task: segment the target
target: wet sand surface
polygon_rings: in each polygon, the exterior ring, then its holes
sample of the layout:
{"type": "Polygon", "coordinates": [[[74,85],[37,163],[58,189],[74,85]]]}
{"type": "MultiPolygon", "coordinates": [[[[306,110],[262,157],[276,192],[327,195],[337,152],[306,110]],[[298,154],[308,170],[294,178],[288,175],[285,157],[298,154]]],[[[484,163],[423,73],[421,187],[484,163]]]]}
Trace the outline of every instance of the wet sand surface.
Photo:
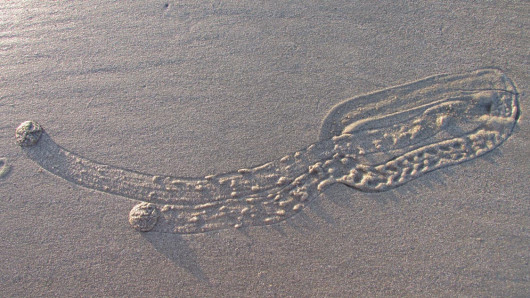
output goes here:
{"type": "MultiPolygon", "coordinates": [[[[525,115],[528,110],[528,6],[521,2],[471,4],[435,0],[424,4],[352,2],[286,4],[282,2],[255,3],[251,1],[206,3],[149,1],[56,3],[39,1],[11,1],[0,5],[0,220],[1,252],[0,287],[9,296],[140,296],[144,295],[195,296],[455,296],[526,296],[530,291],[530,247],[529,124],[525,115]],[[371,192],[356,185],[354,172],[317,190],[318,185],[334,173],[308,184],[308,202],[286,202],[283,209],[263,209],[266,216],[244,222],[224,211],[256,193],[276,188],[279,179],[292,173],[282,168],[280,158],[301,152],[300,173],[316,171],[315,163],[326,160],[325,143],[312,155],[303,150],[343,132],[350,134],[356,150],[354,160],[376,166],[381,163],[359,157],[359,148],[385,160],[455,136],[431,134],[447,123],[454,135],[456,122],[444,122],[449,112],[426,112],[438,92],[448,92],[450,85],[390,96],[380,91],[441,74],[468,74],[478,69],[495,69],[514,82],[514,88],[466,83],[477,95],[450,93],[455,120],[470,119],[458,128],[475,129],[476,118],[497,129],[476,110],[455,108],[465,99],[474,104],[499,95],[477,91],[517,93],[517,118],[512,131],[503,130],[505,141],[466,161],[418,176],[407,183],[371,192]],[[185,228],[140,232],[130,227],[129,212],[140,200],[162,205],[163,196],[149,198],[149,192],[162,190],[175,194],[182,180],[164,185],[164,177],[193,179],[193,192],[209,190],[215,179],[230,177],[232,186],[210,192],[227,206],[212,215],[226,214],[233,222],[217,216],[212,229],[185,228]],[[16,144],[15,129],[25,120],[36,120],[46,130],[33,155],[16,144]],[[129,188],[102,180],[109,168],[149,174],[149,184],[110,172],[113,181],[126,181],[129,188]],[[55,156],[42,154],[44,144],[52,154],[57,146],[80,158],[81,167],[66,162],[57,168],[55,156]],[[407,138],[410,129],[422,137],[415,143],[378,143],[395,128],[407,138]],[[91,175],[83,159],[104,166],[91,175]],[[337,114],[343,123],[329,115],[339,107],[349,108],[337,114]],[[252,170],[271,161],[273,166],[261,170],[252,170]],[[277,220],[265,223],[272,211],[277,220]],[[340,104],[353,97],[353,104],[340,104]]],[[[193,196],[189,190],[183,197],[167,195],[172,204],[212,203],[209,195],[193,196]]],[[[201,217],[190,212],[185,224],[200,225],[201,217]]],[[[250,217],[253,209],[237,205],[237,213],[250,217]]]]}

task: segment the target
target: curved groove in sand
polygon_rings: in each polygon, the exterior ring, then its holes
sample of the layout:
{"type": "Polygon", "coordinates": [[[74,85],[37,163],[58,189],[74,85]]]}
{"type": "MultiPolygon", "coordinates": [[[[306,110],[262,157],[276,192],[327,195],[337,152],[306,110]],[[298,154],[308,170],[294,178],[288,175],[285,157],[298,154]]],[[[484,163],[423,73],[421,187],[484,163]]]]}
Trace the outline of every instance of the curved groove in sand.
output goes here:
{"type": "Polygon", "coordinates": [[[342,183],[358,190],[369,192],[385,191],[402,185],[431,171],[470,160],[491,151],[509,137],[518,117],[518,94],[512,82],[500,70],[484,69],[464,74],[435,76],[350,99],[334,107],[324,120],[319,141],[304,149],[274,161],[252,168],[198,178],[182,178],[142,173],[96,162],[61,148],[45,132],[35,147],[22,147],[28,156],[46,170],[64,179],[81,186],[141,201],[130,213],[130,223],[138,230],[177,233],[198,233],[232,227],[267,225],[282,221],[301,211],[306,204],[318,196],[327,187],[335,183],[342,183]]]}

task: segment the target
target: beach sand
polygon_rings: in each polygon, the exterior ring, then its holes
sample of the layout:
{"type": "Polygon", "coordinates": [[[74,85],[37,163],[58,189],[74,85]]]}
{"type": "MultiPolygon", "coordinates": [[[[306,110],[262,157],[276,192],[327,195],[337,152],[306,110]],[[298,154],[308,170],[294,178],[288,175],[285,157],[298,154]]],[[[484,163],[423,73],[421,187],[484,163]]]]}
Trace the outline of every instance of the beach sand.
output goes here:
{"type": "MultiPolygon", "coordinates": [[[[199,4],[194,1],[92,2],[12,1],[0,4],[0,199],[1,246],[0,287],[7,296],[281,296],[527,296],[530,292],[530,185],[528,102],[528,6],[523,1],[471,3],[436,1],[420,4],[363,1],[324,3],[306,1],[299,3],[239,1],[199,4]],[[273,221],[266,207],[251,220],[239,204],[250,193],[277,186],[253,168],[280,159],[322,142],[343,131],[350,132],[355,145],[382,139],[360,131],[367,126],[388,134],[390,127],[405,128],[420,116],[407,118],[405,112],[433,102],[435,92],[448,92],[450,84],[445,81],[435,88],[421,85],[421,97],[389,95],[382,90],[444,74],[469,74],[480,69],[489,69],[514,81],[518,103],[510,125],[503,123],[502,140],[489,153],[472,155],[461,163],[422,173],[403,183],[376,190],[333,181],[320,188],[313,184],[302,207],[276,210],[273,221]],[[195,187],[208,189],[227,172],[245,176],[227,192],[211,191],[242,213],[241,226],[221,216],[203,230],[159,220],[154,226],[130,227],[143,208],[131,210],[144,198],[143,191],[155,190],[157,196],[148,199],[161,211],[165,194],[157,191],[163,177],[192,179],[195,187]],[[45,129],[39,144],[26,148],[16,144],[15,129],[24,121],[35,120],[45,129]],[[351,111],[349,128],[340,126],[330,113],[341,116],[351,111]],[[68,152],[62,160],[56,152],[68,152]]],[[[449,138],[437,133],[449,114],[456,120],[487,121],[469,110],[422,117],[423,146],[449,138]]],[[[373,155],[384,160],[391,154],[385,143],[376,143],[373,155]]],[[[190,208],[212,199],[201,189],[203,196],[190,197],[190,208]]],[[[320,148],[311,164],[299,163],[305,169],[326,154],[320,148]]],[[[505,92],[506,88],[494,85],[483,91],[505,92]]],[[[482,89],[466,81],[460,88],[482,89]]],[[[397,157],[419,148],[406,147],[397,157]]],[[[479,85],[492,82],[478,78],[479,85]]],[[[481,93],[477,98],[497,96],[481,93]]],[[[447,122],[453,133],[455,122],[447,122]]]]}

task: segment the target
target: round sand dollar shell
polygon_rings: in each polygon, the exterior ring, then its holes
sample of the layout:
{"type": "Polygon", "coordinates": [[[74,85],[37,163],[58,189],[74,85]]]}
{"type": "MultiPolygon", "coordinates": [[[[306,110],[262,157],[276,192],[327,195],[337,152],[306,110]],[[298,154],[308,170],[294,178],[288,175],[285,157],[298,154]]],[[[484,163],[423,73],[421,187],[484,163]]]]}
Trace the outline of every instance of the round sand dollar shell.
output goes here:
{"type": "Polygon", "coordinates": [[[129,214],[129,222],[133,228],[139,231],[146,232],[152,230],[156,224],[158,220],[159,215],[160,215],[159,211],[154,204],[149,203],[145,202],[142,202],[133,207],[129,214]]]}
{"type": "Polygon", "coordinates": [[[39,140],[42,134],[42,128],[37,122],[33,121],[25,121],[18,126],[15,133],[16,143],[21,146],[24,147],[34,146],[39,140]]]}

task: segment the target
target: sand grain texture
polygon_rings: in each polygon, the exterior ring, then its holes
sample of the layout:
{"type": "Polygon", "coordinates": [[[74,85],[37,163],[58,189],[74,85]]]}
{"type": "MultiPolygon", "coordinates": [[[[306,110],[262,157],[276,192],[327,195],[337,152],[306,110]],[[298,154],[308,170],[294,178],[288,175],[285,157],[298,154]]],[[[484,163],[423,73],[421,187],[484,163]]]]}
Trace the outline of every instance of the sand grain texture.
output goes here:
{"type": "MultiPolygon", "coordinates": [[[[7,296],[257,296],[527,296],[530,292],[529,147],[528,98],[528,5],[523,1],[471,3],[440,1],[417,3],[344,1],[331,4],[238,1],[198,4],[194,1],[98,2],[9,1],[0,5],[0,208],[2,265],[0,271],[0,287],[7,296]],[[209,182],[226,178],[228,188],[212,192],[223,202],[239,202],[291,184],[301,174],[317,178],[329,152],[337,153],[333,136],[350,134],[360,163],[374,167],[429,145],[457,138],[477,132],[476,127],[496,127],[503,142],[486,148],[481,156],[419,176],[398,187],[370,192],[355,189],[355,167],[330,164],[336,182],[323,185],[313,184],[305,202],[289,201],[273,211],[280,220],[262,226],[233,220],[228,227],[192,234],[158,233],[155,228],[166,220],[162,211],[152,232],[139,232],[129,226],[129,214],[138,219],[153,209],[133,207],[158,187],[167,191],[171,205],[193,206],[210,203],[209,182]],[[435,87],[414,93],[414,88],[394,94],[380,92],[443,74],[468,74],[480,68],[502,73],[515,83],[516,93],[479,79],[473,93],[444,95],[435,87]],[[92,186],[59,178],[64,168],[53,170],[53,157],[45,164],[26,153],[47,144],[52,156],[61,150],[101,166],[101,171],[82,173],[93,177],[92,186]],[[518,96],[520,114],[515,125],[479,117],[493,112],[487,98],[505,99],[497,92],[518,96]],[[22,148],[16,144],[14,129],[29,118],[43,125],[45,131],[36,147],[22,148]],[[127,188],[97,180],[118,168],[142,176],[143,190],[137,193],[138,180],[127,180],[127,188]],[[285,155],[305,160],[291,172],[268,177],[285,155]],[[448,118],[434,95],[452,103],[455,122],[448,118]],[[314,158],[303,154],[312,143],[320,154],[314,158]],[[193,188],[178,196],[187,179],[193,179],[193,188]],[[272,166],[256,170],[267,174],[252,176],[257,167],[272,162],[272,166]],[[464,98],[478,105],[461,104],[464,98]]],[[[160,211],[166,203],[163,191],[152,196],[160,211]]],[[[237,213],[250,216],[252,209],[238,204],[237,213]]],[[[136,223],[139,230],[147,230],[153,222],[136,223]]],[[[71,167],[69,173],[80,173],[81,168],[71,167]]],[[[469,92],[455,85],[453,92],[469,92]]]]}

